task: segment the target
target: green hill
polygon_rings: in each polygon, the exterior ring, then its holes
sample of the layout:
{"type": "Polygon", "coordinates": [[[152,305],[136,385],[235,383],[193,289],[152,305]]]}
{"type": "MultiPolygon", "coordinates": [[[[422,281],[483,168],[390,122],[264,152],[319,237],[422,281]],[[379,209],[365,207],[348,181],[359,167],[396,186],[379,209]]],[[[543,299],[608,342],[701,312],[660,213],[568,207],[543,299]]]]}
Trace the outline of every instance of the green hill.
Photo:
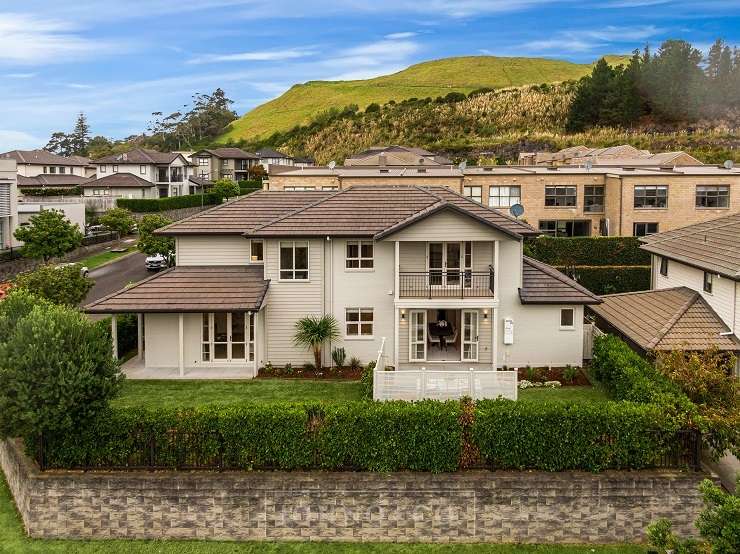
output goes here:
{"type": "MultiPolygon", "coordinates": [[[[592,70],[592,64],[578,64],[560,60],[514,57],[473,56],[442,59],[420,63],[394,74],[365,80],[341,81],[314,81],[296,85],[279,97],[255,108],[231,124],[219,142],[265,138],[277,131],[285,131],[295,126],[308,124],[314,116],[331,108],[341,108],[354,103],[362,109],[372,102],[383,104],[391,100],[399,101],[407,99],[443,96],[454,91],[467,93],[478,88],[500,88],[578,79],[592,70]]],[[[625,58],[615,56],[608,56],[609,63],[622,62],[625,58]]]]}

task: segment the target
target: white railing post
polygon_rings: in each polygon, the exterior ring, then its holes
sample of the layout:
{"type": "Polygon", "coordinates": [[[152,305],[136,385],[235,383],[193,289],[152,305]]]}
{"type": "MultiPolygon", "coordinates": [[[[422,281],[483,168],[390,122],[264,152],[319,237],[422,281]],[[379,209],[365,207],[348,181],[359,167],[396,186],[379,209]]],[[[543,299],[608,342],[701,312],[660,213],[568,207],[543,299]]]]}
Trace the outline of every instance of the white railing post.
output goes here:
{"type": "Polygon", "coordinates": [[[472,367],[470,368],[469,369],[469,394],[471,398],[475,399],[475,371],[473,367],[472,367]]]}

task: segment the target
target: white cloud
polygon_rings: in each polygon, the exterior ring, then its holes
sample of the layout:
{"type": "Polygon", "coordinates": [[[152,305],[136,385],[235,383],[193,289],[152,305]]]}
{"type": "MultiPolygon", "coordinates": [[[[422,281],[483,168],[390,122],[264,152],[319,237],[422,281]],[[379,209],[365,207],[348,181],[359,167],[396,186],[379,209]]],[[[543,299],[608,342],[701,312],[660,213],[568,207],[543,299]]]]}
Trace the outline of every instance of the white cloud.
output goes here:
{"type": "Polygon", "coordinates": [[[396,33],[392,33],[384,36],[385,39],[394,40],[404,39],[411,38],[418,34],[415,32],[398,32],[396,33]]]}
{"type": "Polygon", "coordinates": [[[77,83],[65,83],[65,86],[74,89],[79,89],[83,90],[88,89],[92,89],[93,85],[77,83]]]}
{"type": "Polygon", "coordinates": [[[292,49],[245,52],[228,54],[209,54],[198,56],[187,61],[188,64],[199,64],[225,62],[256,61],[283,61],[301,58],[313,55],[315,51],[311,49],[292,48],[292,49]]]}
{"type": "Polygon", "coordinates": [[[420,51],[421,47],[418,43],[410,40],[383,40],[341,50],[334,56],[322,61],[320,65],[330,72],[324,79],[333,80],[346,80],[365,79],[395,72],[407,66],[412,56],[420,51]]]}
{"type": "Polygon", "coordinates": [[[639,26],[622,27],[616,26],[607,26],[596,29],[568,30],[558,32],[552,38],[546,39],[529,41],[519,46],[523,49],[531,53],[551,52],[556,53],[581,53],[613,47],[621,48],[625,45],[641,42],[667,31],[652,25],[639,26]]]}
{"type": "Polygon", "coordinates": [[[38,75],[37,73],[8,73],[3,75],[3,77],[11,79],[29,79],[34,77],[38,75]]]}
{"type": "Polygon", "coordinates": [[[4,152],[15,149],[33,149],[38,148],[46,144],[46,140],[40,138],[28,133],[21,131],[5,129],[0,129],[0,151],[4,152]]]}

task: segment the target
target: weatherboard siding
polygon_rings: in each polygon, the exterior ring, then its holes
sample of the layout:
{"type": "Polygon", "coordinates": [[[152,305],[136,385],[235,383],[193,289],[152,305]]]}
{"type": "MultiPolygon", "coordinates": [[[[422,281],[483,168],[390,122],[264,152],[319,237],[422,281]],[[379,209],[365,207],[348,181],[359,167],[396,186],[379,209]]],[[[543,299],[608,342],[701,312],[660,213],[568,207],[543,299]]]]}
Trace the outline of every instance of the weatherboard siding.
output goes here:
{"type": "Polygon", "coordinates": [[[447,210],[434,214],[394,233],[386,238],[386,240],[399,241],[449,241],[460,240],[489,241],[504,237],[511,239],[509,235],[502,233],[468,216],[447,210]]]}
{"type": "Polygon", "coordinates": [[[218,236],[214,237],[202,236],[194,236],[192,237],[180,237],[176,238],[177,265],[184,266],[205,266],[244,265],[249,263],[250,257],[249,247],[250,241],[240,236],[218,236]]]}

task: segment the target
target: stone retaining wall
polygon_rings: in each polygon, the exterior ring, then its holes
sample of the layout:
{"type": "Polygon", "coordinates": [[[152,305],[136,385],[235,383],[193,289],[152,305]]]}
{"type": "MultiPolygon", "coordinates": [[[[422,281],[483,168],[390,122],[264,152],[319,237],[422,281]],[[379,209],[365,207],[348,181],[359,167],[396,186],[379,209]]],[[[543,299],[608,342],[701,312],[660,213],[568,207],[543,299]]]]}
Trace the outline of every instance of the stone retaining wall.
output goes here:
{"type": "Polygon", "coordinates": [[[697,534],[693,524],[703,505],[696,487],[705,474],[661,471],[606,472],[598,474],[578,472],[502,472],[474,471],[438,475],[422,473],[235,472],[214,473],[204,472],[112,472],[108,473],[40,472],[22,453],[18,442],[0,443],[0,461],[28,532],[33,537],[56,538],[89,538],[303,540],[451,542],[591,543],[635,542],[644,540],[644,527],[659,517],[670,517],[678,534],[688,536],[697,534]]]}

